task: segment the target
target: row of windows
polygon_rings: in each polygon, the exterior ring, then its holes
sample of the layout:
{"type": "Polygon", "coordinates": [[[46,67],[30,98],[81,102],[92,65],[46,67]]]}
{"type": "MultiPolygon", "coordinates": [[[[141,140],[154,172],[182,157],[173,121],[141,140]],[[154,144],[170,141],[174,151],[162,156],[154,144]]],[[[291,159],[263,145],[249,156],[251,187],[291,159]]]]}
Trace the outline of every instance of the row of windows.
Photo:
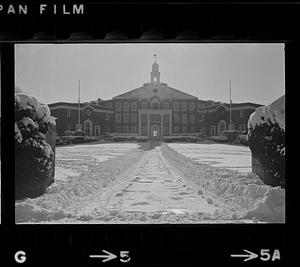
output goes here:
{"type": "MultiPolygon", "coordinates": [[[[175,113],[174,114],[174,123],[181,123],[179,122],[186,124],[188,122],[188,118],[187,114],[181,114],[181,121],[180,118],[179,114],[175,113]]],[[[195,116],[194,114],[190,114],[189,117],[189,122],[191,123],[195,123],[195,116]]]]}
{"type": "Polygon", "coordinates": [[[126,126],[116,126],[116,133],[137,133],[137,127],[135,126],[130,126],[132,127],[126,126]],[[122,130],[123,128],[123,132],[122,130]]]}
{"type": "MultiPolygon", "coordinates": [[[[68,109],[66,111],[66,117],[71,117],[71,111],[72,110],[68,109]]],[[[110,115],[111,114],[107,113],[105,115],[105,120],[109,120],[110,119],[110,115]]]]}
{"type": "MultiPolygon", "coordinates": [[[[130,114],[130,117],[129,115],[129,114],[123,114],[123,122],[127,123],[128,121],[129,123],[129,117],[130,119],[130,121],[135,123],[136,121],[137,123],[137,115],[135,114],[130,114]]],[[[116,115],[116,122],[121,122],[122,120],[122,114],[118,113],[116,115]]]]}
{"type": "MultiPolygon", "coordinates": [[[[179,111],[180,109],[180,103],[181,105],[181,111],[191,111],[195,111],[196,106],[196,102],[174,102],[174,111],[179,111]]],[[[135,102],[116,102],[116,111],[121,111],[123,105],[123,111],[129,111],[129,106],[132,111],[136,111],[137,109],[137,103],[135,102]]],[[[150,108],[153,109],[160,109],[161,105],[160,101],[155,101],[150,103],[150,108]]],[[[162,108],[165,109],[169,109],[170,107],[170,103],[168,102],[162,102],[162,108]]],[[[141,109],[148,109],[149,105],[148,106],[148,102],[142,102],[141,105],[141,109]]],[[[205,105],[204,103],[198,103],[198,108],[202,108],[206,106],[205,105]]]]}
{"type": "MultiPolygon", "coordinates": [[[[100,135],[101,130],[101,126],[99,125],[95,125],[94,127],[95,131],[95,135],[100,135]]],[[[73,130],[70,123],[66,123],[66,131],[70,131],[73,130]]],[[[76,124],[75,129],[76,130],[80,129],[81,130],[85,130],[83,129],[82,128],[82,124],[76,124]]],[[[109,127],[105,127],[105,129],[108,133],[109,131],[109,127]]],[[[89,125],[87,125],[86,128],[89,128],[89,125]]]]}
{"type": "MultiPolygon", "coordinates": [[[[189,131],[188,132],[188,127],[184,126],[182,127],[181,128],[181,133],[191,133],[195,132],[195,128],[193,126],[189,127],[189,131]]],[[[173,132],[176,133],[180,133],[180,127],[175,126],[173,129],[173,132]]]]}
{"type": "MultiPolygon", "coordinates": [[[[123,102],[123,110],[125,111],[129,111],[129,106],[131,106],[131,110],[134,111],[138,110],[137,109],[137,103],[135,102],[123,102]]],[[[116,109],[117,111],[121,111],[122,109],[122,104],[121,102],[117,102],[116,105],[116,109]]]]}
{"type": "MultiPolygon", "coordinates": [[[[185,124],[189,123],[188,122],[188,114],[181,114],[181,121],[179,114],[175,113],[174,116],[174,123],[180,123],[180,121],[185,124]]],[[[124,115],[123,113],[123,122],[128,123],[130,118],[130,122],[137,122],[137,115],[135,114],[129,114],[131,115],[125,113],[124,115]]],[[[161,117],[159,114],[151,114],[150,117],[150,122],[155,122],[160,123],[161,117]]],[[[147,123],[148,117],[146,114],[142,114],[141,119],[142,123],[147,123]]],[[[122,122],[122,115],[121,113],[117,113],[116,116],[116,122],[122,122]]],[[[194,114],[190,114],[189,117],[189,122],[191,123],[195,123],[195,116],[194,114]]],[[[169,115],[163,115],[163,122],[168,123],[169,121],[169,115]]]]}

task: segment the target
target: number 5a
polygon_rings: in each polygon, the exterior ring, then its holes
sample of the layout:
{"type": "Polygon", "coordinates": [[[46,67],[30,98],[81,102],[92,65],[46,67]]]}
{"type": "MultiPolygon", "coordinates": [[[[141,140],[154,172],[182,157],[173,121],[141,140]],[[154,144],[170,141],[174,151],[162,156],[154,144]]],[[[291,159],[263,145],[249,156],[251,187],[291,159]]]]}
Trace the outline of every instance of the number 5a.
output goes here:
{"type": "Polygon", "coordinates": [[[120,251],[120,261],[124,263],[128,262],[132,259],[129,257],[129,251],[120,251]]]}
{"type": "Polygon", "coordinates": [[[270,249],[261,249],[260,254],[261,255],[260,259],[263,261],[269,261],[270,259],[273,260],[271,261],[280,260],[280,251],[277,249],[274,250],[273,254],[271,252],[270,254],[270,249]],[[271,259],[271,255],[272,254],[272,259],[271,259]]]}

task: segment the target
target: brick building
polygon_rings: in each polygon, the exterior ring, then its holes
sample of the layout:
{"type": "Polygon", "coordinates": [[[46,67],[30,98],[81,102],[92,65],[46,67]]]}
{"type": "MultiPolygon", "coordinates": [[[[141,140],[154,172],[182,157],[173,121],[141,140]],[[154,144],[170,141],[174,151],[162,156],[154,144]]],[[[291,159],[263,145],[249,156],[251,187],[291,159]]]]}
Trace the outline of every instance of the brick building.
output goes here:
{"type": "MultiPolygon", "coordinates": [[[[160,81],[159,64],[155,61],[152,66],[152,70],[150,74],[150,81],[137,88],[116,96],[109,100],[105,100],[92,101],[88,103],[81,104],[80,114],[83,130],[89,135],[101,135],[106,133],[133,134],[142,136],[155,137],[203,132],[209,135],[221,135],[223,130],[229,129],[229,104],[221,103],[208,100],[199,100],[197,97],[171,87],[167,84],[160,81]]],[[[49,105],[53,116],[58,117],[57,124],[57,128],[60,133],[66,130],[75,130],[78,119],[78,104],[60,102],[49,105]]],[[[231,111],[232,125],[232,129],[243,131],[247,130],[247,122],[250,114],[260,105],[246,102],[248,103],[233,103],[231,111]]]]}
{"type": "Polygon", "coordinates": [[[66,131],[74,131],[80,127],[87,135],[94,136],[99,136],[112,131],[111,124],[112,119],[113,121],[113,110],[107,107],[100,105],[96,104],[86,103],[80,104],[80,115],[79,114],[79,109],[78,104],[74,103],[61,102],[57,102],[49,105],[51,111],[51,115],[57,118],[56,123],[56,130],[58,135],[62,134],[66,131]],[[80,116],[80,120],[80,125],[78,125],[78,116],[80,116]]]}

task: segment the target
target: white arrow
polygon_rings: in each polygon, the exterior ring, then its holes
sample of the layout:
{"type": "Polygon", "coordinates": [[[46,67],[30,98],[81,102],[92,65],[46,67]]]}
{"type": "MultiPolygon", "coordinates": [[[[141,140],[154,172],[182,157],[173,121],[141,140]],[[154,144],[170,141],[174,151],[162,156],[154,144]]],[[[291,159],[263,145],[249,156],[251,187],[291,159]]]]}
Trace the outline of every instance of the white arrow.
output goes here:
{"type": "Polygon", "coordinates": [[[254,253],[244,249],[244,252],[246,252],[249,254],[232,254],[231,257],[245,257],[244,261],[246,261],[254,259],[258,257],[258,254],[254,253]]]}
{"type": "Polygon", "coordinates": [[[117,258],[117,256],[105,250],[103,250],[101,251],[107,254],[105,255],[90,255],[90,258],[105,258],[101,261],[104,262],[117,258]]]}

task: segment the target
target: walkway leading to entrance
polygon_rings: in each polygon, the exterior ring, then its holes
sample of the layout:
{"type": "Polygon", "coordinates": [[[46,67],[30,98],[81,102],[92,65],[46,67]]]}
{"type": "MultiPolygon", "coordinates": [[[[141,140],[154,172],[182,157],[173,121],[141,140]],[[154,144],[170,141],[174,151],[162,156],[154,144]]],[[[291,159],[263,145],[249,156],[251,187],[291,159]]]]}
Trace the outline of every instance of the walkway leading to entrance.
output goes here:
{"type": "Polygon", "coordinates": [[[130,214],[135,213],[139,217],[146,213],[158,217],[165,214],[183,215],[192,214],[212,214],[219,208],[210,203],[203,195],[200,195],[183,181],[180,176],[175,173],[165,160],[161,152],[160,146],[156,146],[155,148],[145,152],[144,156],[139,166],[124,176],[124,182],[110,189],[104,194],[92,199],[78,209],[76,213],[83,214],[89,214],[92,218],[97,218],[97,213],[102,214],[103,211],[110,213],[126,213],[130,214]]]}

